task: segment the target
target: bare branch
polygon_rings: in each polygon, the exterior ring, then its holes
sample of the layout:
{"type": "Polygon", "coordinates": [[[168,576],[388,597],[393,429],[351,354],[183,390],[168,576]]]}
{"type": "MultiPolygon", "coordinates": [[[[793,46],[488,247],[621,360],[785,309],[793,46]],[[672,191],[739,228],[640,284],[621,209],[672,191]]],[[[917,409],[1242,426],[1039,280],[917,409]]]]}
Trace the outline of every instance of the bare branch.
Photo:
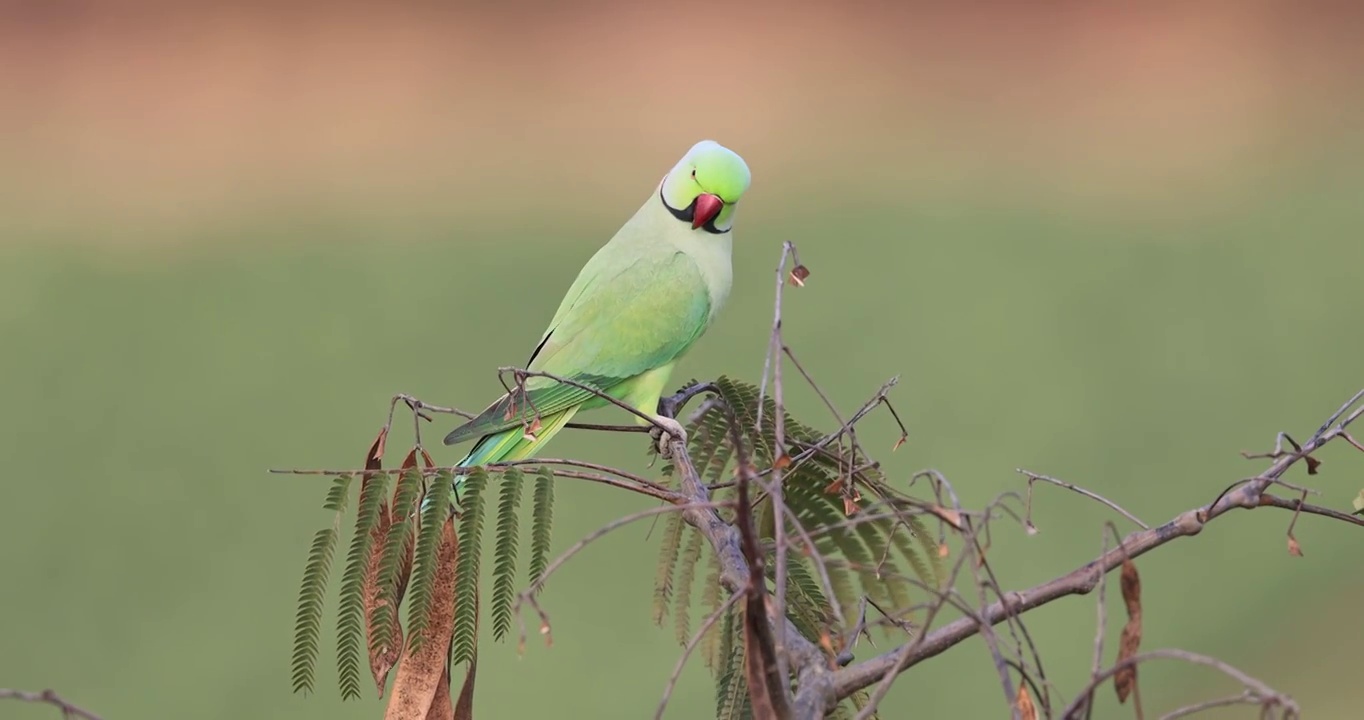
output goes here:
{"type": "MultiPolygon", "coordinates": [[[[716,506],[707,499],[698,506],[683,503],[644,509],[616,519],[598,528],[585,536],[554,559],[532,583],[519,593],[512,606],[512,612],[520,619],[520,611],[523,604],[529,602],[538,614],[541,621],[541,634],[548,635],[551,627],[548,615],[541,607],[536,599],[538,593],[550,576],[588,545],[615,530],[639,520],[670,512],[683,512],[694,509],[703,508],[713,513],[716,506]]],[[[525,632],[523,623],[521,629],[521,644],[524,644],[525,632]]]]}
{"type": "Polygon", "coordinates": [[[673,692],[687,661],[702,638],[734,605],[743,596],[739,594],[731,594],[725,602],[706,618],[700,627],[689,640],[682,654],[677,661],[666,685],[664,692],[654,716],[655,720],[661,720],[673,692]]]}
{"type": "Polygon", "coordinates": [[[53,705],[60,710],[65,718],[80,718],[84,720],[101,720],[100,716],[73,704],[60,697],[55,691],[48,689],[38,692],[34,692],[0,688],[0,700],[15,700],[23,702],[53,705]]]}
{"type": "MultiPolygon", "coordinates": [[[[1176,539],[1199,534],[1207,523],[1232,510],[1268,506],[1308,512],[1308,506],[1299,500],[1283,500],[1266,494],[1265,490],[1300,460],[1311,459],[1311,453],[1342,434],[1347,426],[1364,413],[1364,407],[1359,407],[1338,424],[1327,423],[1310,441],[1291,452],[1281,452],[1270,467],[1259,475],[1230,488],[1210,504],[1183,512],[1160,526],[1133,532],[1123,538],[1119,546],[1104,553],[1098,558],[1064,575],[1021,592],[1010,592],[980,611],[980,618],[967,617],[956,620],[905,645],[836,672],[834,702],[885,678],[887,673],[898,673],[939,654],[981,631],[981,623],[997,624],[1017,615],[1069,595],[1086,594],[1092,591],[1106,573],[1121,565],[1124,558],[1135,558],[1176,539]]],[[[1333,510],[1314,514],[1345,519],[1333,510]]],[[[1350,407],[1348,403],[1332,419],[1339,418],[1350,407]]],[[[1353,402],[1364,396],[1361,392],[1353,402]]],[[[1364,524],[1351,519],[1352,524],[1364,524]]]]}
{"type": "Polygon", "coordinates": [[[1232,666],[1215,658],[1179,649],[1160,649],[1139,654],[1116,664],[1095,677],[1061,713],[1062,720],[1073,720],[1077,715],[1082,698],[1091,693],[1096,686],[1123,670],[1153,659],[1171,659],[1211,667],[1243,685],[1249,695],[1247,702],[1259,705],[1263,708],[1283,708],[1285,718],[1299,718],[1300,709],[1294,700],[1232,666]]]}
{"type": "Polygon", "coordinates": [[[1247,690],[1242,693],[1196,703],[1178,708],[1162,716],[1159,720],[1175,720],[1215,708],[1241,704],[1258,704],[1255,696],[1247,690]]]}
{"type": "Polygon", "coordinates": [[[1094,492],[1065,481],[1048,476],[1039,474],[1020,468],[1016,468],[1016,472],[1025,475],[1028,479],[1028,501],[1029,519],[1027,523],[1031,527],[1030,513],[1031,507],[1031,496],[1033,484],[1037,481],[1046,482],[1072,491],[1103,504],[1117,512],[1143,529],[1150,529],[1148,525],[1135,516],[1112,501],[1094,492]]]}

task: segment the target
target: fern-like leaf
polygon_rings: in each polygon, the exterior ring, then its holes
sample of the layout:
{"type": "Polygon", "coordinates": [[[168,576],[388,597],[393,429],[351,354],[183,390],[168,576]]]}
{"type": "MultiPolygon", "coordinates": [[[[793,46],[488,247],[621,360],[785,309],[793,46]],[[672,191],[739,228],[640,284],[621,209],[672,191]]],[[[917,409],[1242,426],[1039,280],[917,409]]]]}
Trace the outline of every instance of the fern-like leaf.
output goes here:
{"type": "Polygon", "coordinates": [[[698,473],[704,474],[714,461],[716,457],[728,443],[726,414],[716,406],[708,410],[694,423],[689,439],[689,454],[698,473]]]}
{"type": "MultiPolygon", "coordinates": [[[[852,694],[849,699],[856,710],[861,711],[871,702],[871,695],[864,690],[859,690],[852,694]]],[[[868,720],[878,720],[878,716],[875,710],[868,716],[868,720]]]]}
{"type": "MultiPolygon", "coordinates": [[[[845,528],[831,529],[842,521],[841,513],[823,497],[823,487],[813,487],[821,482],[822,477],[807,466],[802,466],[788,474],[784,482],[784,498],[797,519],[812,537],[817,551],[826,556],[832,555],[836,551],[849,561],[866,567],[870,567],[870,556],[858,537],[845,528]]],[[[857,604],[858,594],[853,587],[846,568],[836,563],[827,563],[827,570],[836,596],[836,600],[844,610],[857,604]]],[[[875,583],[875,574],[865,570],[861,581],[875,583]]]]}
{"type": "Polygon", "coordinates": [[[456,589],[456,598],[451,662],[452,666],[471,661],[474,657],[476,649],[478,616],[478,594],[485,493],[488,481],[488,474],[482,467],[470,469],[465,479],[461,508],[462,514],[459,530],[459,543],[460,551],[457,562],[456,589]]]}
{"type": "Polygon", "coordinates": [[[409,652],[416,652],[423,641],[424,632],[430,620],[431,604],[437,568],[437,562],[443,527],[449,511],[450,494],[447,489],[453,484],[453,475],[448,469],[438,472],[425,495],[426,507],[422,509],[414,553],[412,576],[410,582],[411,592],[408,610],[408,642],[409,652]]]}
{"type": "MultiPolygon", "coordinates": [[[[720,582],[720,565],[718,556],[712,551],[706,553],[708,560],[708,569],[701,602],[704,614],[708,616],[717,611],[722,602],[722,586],[720,582]]],[[[698,648],[703,658],[705,665],[713,671],[717,669],[719,652],[720,624],[716,622],[702,637],[698,648]]]]}
{"type": "Polygon", "coordinates": [[[360,641],[364,628],[363,617],[364,598],[363,583],[370,552],[371,532],[378,520],[383,499],[381,475],[372,480],[375,492],[366,493],[358,509],[354,531],[341,584],[340,607],[338,614],[338,675],[343,700],[360,697],[360,677],[359,673],[360,641]]]}
{"type": "Polygon", "coordinates": [[[522,473],[513,466],[502,473],[494,553],[493,584],[491,615],[495,640],[501,640],[510,630],[512,617],[511,608],[513,598],[518,545],[518,509],[522,496],[522,473]]]}
{"type": "Polygon", "coordinates": [[[312,688],[323,602],[334,550],[339,533],[336,526],[321,529],[315,534],[308,557],[299,596],[293,657],[293,692],[311,692],[312,688]]]}
{"type": "Polygon", "coordinates": [[[657,563],[654,594],[653,617],[655,624],[661,627],[666,619],[673,591],[673,578],[676,568],[684,525],[680,512],[666,512],[665,525],[657,563]]]}
{"type": "MultiPolygon", "coordinates": [[[[548,564],[548,555],[551,544],[551,535],[553,514],[554,476],[549,468],[542,467],[537,471],[533,499],[533,510],[531,534],[531,556],[529,560],[529,579],[531,583],[538,583],[548,564]]],[[[537,585],[537,592],[542,588],[537,585]]]]}
{"type": "Polygon", "coordinates": [[[750,720],[752,714],[744,669],[743,610],[742,603],[736,603],[726,615],[724,622],[723,669],[717,681],[717,720],[750,720]]]}
{"type": "Polygon", "coordinates": [[[339,516],[345,513],[348,503],[350,487],[352,482],[353,476],[349,474],[343,474],[336,477],[329,491],[324,504],[324,509],[335,512],[338,516],[337,520],[339,521],[339,516]]]}
{"type": "Polygon", "coordinates": [[[688,539],[679,561],[680,568],[674,589],[674,619],[676,638],[684,648],[690,640],[690,614],[691,592],[697,568],[700,563],[704,537],[699,531],[688,529],[688,539]]]}
{"type": "Polygon", "coordinates": [[[937,545],[928,528],[918,516],[905,514],[903,522],[891,530],[892,539],[903,558],[904,557],[919,580],[933,587],[941,589],[945,571],[942,561],[937,552],[937,545]],[[928,562],[923,561],[925,556],[929,558],[928,562]],[[919,544],[916,548],[915,541],[919,544]]]}
{"type": "Polygon", "coordinates": [[[892,520],[879,522],[857,522],[853,528],[868,550],[869,572],[865,573],[859,571],[865,592],[879,602],[885,601],[883,607],[892,608],[908,608],[910,604],[909,586],[901,574],[890,550],[892,546],[892,539],[888,537],[887,526],[893,530],[895,524],[892,520]]]}
{"type": "MultiPolygon", "coordinates": [[[[816,579],[801,559],[794,557],[788,557],[787,568],[787,589],[786,596],[788,616],[804,637],[818,644],[828,624],[827,609],[827,601],[816,579]]],[[[770,573],[770,577],[775,580],[775,568],[770,573]]]]}

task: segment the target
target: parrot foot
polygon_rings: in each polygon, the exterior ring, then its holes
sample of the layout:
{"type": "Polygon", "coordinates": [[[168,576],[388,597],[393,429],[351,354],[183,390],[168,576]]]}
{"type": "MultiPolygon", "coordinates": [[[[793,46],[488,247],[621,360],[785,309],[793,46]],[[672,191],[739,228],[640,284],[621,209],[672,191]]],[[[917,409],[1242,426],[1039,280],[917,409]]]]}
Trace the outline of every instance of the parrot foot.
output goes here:
{"type": "Polygon", "coordinates": [[[651,428],[650,433],[655,442],[655,448],[660,456],[666,459],[671,457],[671,444],[674,439],[686,444],[687,440],[687,433],[681,424],[673,419],[661,416],[653,416],[654,421],[658,423],[651,428]]]}

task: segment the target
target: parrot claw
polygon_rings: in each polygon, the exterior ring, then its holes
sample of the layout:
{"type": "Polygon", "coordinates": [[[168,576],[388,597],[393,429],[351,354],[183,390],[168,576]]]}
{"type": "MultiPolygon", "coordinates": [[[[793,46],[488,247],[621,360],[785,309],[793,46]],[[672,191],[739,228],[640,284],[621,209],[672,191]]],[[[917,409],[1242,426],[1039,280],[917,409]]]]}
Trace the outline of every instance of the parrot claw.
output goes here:
{"type": "Polygon", "coordinates": [[[649,432],[655,443],[655,449],[660,456],[666,459],[671,457],[671,447],[673,439],[679,441],[685,445],[687,441],[687,433],[681,424],[673,419],[660,416],[653,416],[656,423],[649,432]]]}

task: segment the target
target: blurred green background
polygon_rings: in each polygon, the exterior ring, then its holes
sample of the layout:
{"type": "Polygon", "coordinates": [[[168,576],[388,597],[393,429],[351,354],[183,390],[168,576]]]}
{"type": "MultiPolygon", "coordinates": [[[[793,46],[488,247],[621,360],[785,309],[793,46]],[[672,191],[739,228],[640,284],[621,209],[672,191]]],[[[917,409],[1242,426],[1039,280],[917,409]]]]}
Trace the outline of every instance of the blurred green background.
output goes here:
{"type": "MultiPolygon", "coordinates": [[[[755,182],[738,218],[732,303],[676,377],[759,376],[771,307],[772,272],[782,240],[795,240],[812,275],[804,291],[788,293],[787,339],[840,406],[850,411],[891,374],[911,441],[892,456],[889,419],[870,420],[863,437],[899,479],[927,466],[943,471],[972,506],[1021,485],[1015,466],[1056,475],[1099,491],[1156,524],[1258,469],[1237,451],[1267,449],[1278,430],[1305,435],[1364,382],[1359,283],[1364,257],[1360,10],[1210,2],[1168,10],[1055,3],[989,11],[903,5],[645,6],[606,1],[586,4],[404,8],[340,3],[259,5],[20,3],[0,17],[0,464],[8,471],[0,495],[0,687],[53,688],[107,718],[378,718],[381,700],[340,703],[326,646],[314,697],[291,695],[288,670],[297,587],[311,534],[326,521],[321,481],[266,475],[266,468],[357,465],[396,391],[475,409],[499,393],[494,368],[523,361],[580,264],[622,223],[690,143],[711,136],[747,157],[755,182]]],[[[1307,517],[1297,527],[1305,558],[1286,554],[1287,513],[1266,510],[1222,519],[1201,535],[1141,559],[1147,648],[1178,647],[1219,656],[1298,698],[1312,718],[1349,716],[1361,659],[1354,529],[1307,517]]],[[[480,659],[478,717],[644,717],[652,713],[679,649],[649,618],[656,537],[644,523],[601,539],[546,588],[556,645],[487,645],[480,659]]],[[[1037,537],[997,527],[992,558],[1007,588],[1022,588],[1061,573],[1097,553],[1107,512],[1074,496],[1043,487],[1036,506],[1037,537]]],[[[883,717],[1001,717],[1006,707],[983,642],[972,640],[901,679],[883,717]]],[[[1056,689],[1068,699],[1086,680],[1096,617],[1093,597],[1065,599],[1026,617],[1056,689]]],[[[555,552],[598,525],[646,503],[600,488],[566,484],[559,492],[555,552]]],[[[1147,713],[1237,689],[1211,672],[1161,664],[1140,671],[1147,713]]],[[[640,438],[570,432],[555,440],[555,453],[643,469],[640,438]]],[[[1362,483],[1364,457],[1330,447],[1317,486],[1323,504],[1345,510],[1362,483]]],[[[710,680],[698,660],[685,672],[669,718],[712,714],[710,680]]],[[[830,425],[812,393],[792,386],[789,402],[805,420],[830,425]]],[[[6,703],[0,718],[54,718],[53,709],[6,703]]],[[[1104,691],[1100,716],[1127,716],[1104,691]]],[[[1122,618],[1111,606],[1109,662],[1122,618]]]]}

